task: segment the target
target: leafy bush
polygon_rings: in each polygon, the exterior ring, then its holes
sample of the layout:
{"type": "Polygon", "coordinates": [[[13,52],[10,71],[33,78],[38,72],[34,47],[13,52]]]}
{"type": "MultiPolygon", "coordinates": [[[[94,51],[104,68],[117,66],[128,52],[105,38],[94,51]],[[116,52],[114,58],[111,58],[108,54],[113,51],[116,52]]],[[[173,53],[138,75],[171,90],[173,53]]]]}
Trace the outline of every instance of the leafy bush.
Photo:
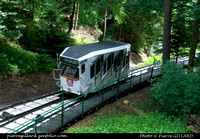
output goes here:
{"type": "Polygon", "coordinates": [[[37,53],[35,53],[18,48],[15,48],[10,46],[4,45],[0,45],[0,52],[1,50],[0,57],[0,73],[5,77],[3,78],[7,78],[11,75],[22,75],[27,72],[29,72],[28,73],[37,71],[38,72],[50,71],[53,70],[54,66],[56,65],[56,61],[48,55],[41,55],[37,53]]]}
{"type": "Polygon", "coordinates": [[[75,40],[74,44],[77,45],[82,45],[92,43],[97,42],[97,39],[96,41],[94,37],[89,35],[87,36],[83,36],[82,34],[74,32],[72,38],[73,36],[74,41],[75,40]]]}
{"type": "Polygon", "coordinates": [[[161,78],[152,80],[150,81],[153,83],[153,87],[151,88],[152,94],[152,96],[154,100],[163,110],[169,114],[176,115],[181,115],[185,113],[189,113],[196,114],[200,113],[200,71],[194,72],[187,71],[185,70],[174,62],[168,62],[163,66],[162,67],[162,72],[163,76],[161,78]]]}
{"type": "Polygon", "coordinates": [[[51,56],[46,54],[42,54],[44,55],[38,55],[37,59],[38,57],[38,62],[37,66],[39,67],[37,67],[39,71],[50,71],[54,68],[52,67],[55,67],[55,60],[53,60],[51,56]]]}
{"type": "Polygon", "coordinates": [[[103,115],[99,117],[98,117],[97,121],[91,124],[91,126],[87,127],[82,126],[82,127],[69,128],[66,132],[69,133],[185,133],[189,132],[187,127],[183,120],[179,119],[180,118],[174,119],[170,118],[172,117],[167,117],[163,114],[160,113],[156,111],[157,112],[152,112],[145,115],[134,116],[130,115],[118,116],[107,116],[103,115]]]}
{"type": "Polygon", "coordinates": [[[200,52],[199,54],[197,54],[196,58],[195,56],[194,64],[195,66],[200,67],[200,52]]]}
{"type": "Polygon", "coordinates": [[[19,39],[19,43],[21,44],[23,48],[30,51],[43,53],[43,51],[48,52],[46,53],[57,52],[61,52],[65,47],[72,46],[75,42],[73,38],[71,38],[71,35],[70,35],[65,32],[60,31],[59,27],[50,26],[50,24],[48,27],[48,23],[44,22],[40,23],[41,22],[31,22],[33,23],[29,24],[21,31],[23,36],[19,39]]]}
{"type": "Polygon", "coordinates": [[[162,61],[162,57],[160,56],[156,56],[152,57],[148,57],[148,59],[142,63],[137,64],[136,68],[137,66],[137,68],[140,67],[151,64],[156,63],[162,61]]]}

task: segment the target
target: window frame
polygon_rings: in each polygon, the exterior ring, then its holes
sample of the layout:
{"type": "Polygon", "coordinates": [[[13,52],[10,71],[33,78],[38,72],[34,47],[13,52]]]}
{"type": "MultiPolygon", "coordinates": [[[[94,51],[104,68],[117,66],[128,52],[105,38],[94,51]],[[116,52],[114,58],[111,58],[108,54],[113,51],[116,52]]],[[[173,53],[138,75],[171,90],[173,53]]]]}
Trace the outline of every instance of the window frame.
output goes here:
{"type": "Polygon", "coordinates": [[[99,57],[96,61],[96,75],[100,73],[99,72],[101,71],[101,58],[99,57]]]}
{"type": "Polygon", "coordinates": [[[85,64],[84,62],[81,66],[81,74],[84,74],[85,72],[85,64]],[[83,66],[84,66],[84,67],[83,68],[83,66]]]}
{"type": "Polygon", "coordinates": [[[92,64],[90,67],[90,79],[92,79],[95,75],[95,64],[92,64]]]}

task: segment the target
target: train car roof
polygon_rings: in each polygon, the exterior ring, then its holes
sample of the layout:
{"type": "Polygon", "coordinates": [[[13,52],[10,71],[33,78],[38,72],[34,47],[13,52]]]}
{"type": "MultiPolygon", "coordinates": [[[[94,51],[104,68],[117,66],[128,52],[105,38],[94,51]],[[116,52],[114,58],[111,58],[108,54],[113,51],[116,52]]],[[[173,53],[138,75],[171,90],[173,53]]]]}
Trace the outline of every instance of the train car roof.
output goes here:
{"type": "Polygon", "coordinates": [[[88,44],[83,45],[73,46],[65,48],[65,50],[61,53],[61,57],[67,57],[75,59],[79,59],[84,56],[92,52],[108,49],[121,46],[128,45],[130,46],[130,44],[122,42],[116,41],[102,41],[104,42],[100,42],[88,44]]]}

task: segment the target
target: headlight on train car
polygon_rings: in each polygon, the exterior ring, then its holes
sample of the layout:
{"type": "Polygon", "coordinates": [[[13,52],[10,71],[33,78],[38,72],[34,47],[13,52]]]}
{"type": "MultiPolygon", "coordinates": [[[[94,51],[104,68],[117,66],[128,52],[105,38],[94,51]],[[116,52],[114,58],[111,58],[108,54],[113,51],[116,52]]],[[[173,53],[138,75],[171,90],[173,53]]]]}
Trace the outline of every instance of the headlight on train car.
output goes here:
{"type": "Polygon", "coordinates": [[[68,91],[71,92],[71,88],[68,88],[68,91]]]}

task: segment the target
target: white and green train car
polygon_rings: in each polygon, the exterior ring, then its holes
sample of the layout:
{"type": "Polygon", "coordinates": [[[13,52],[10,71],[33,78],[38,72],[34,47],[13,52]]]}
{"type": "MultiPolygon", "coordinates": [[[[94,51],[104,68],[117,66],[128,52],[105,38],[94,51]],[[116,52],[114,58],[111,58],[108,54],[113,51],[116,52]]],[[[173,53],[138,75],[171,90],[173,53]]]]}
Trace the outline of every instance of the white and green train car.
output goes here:
{"type": "Polygon", "coordinates": [[[59,57],[60,83],[64,91],[76,94],[81,95],[90,91],[98,87],[106,84],[118,78],[119,74],[121,77],[128,74],[129,67],[129,63],[130,49],[131,45],[127,43],[115,41],[104,41],[102,42],[94,43],[90,44],[75,46],[68,47],[64,49],[64,50],[59,57]]]}

